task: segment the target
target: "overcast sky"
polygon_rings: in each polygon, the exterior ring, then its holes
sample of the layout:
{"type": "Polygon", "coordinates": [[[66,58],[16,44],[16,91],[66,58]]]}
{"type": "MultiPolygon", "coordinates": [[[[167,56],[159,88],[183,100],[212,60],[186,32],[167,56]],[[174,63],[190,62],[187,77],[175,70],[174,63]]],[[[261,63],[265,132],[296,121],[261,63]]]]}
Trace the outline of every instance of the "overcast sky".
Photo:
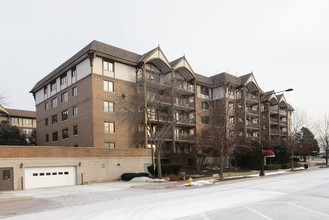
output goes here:
{"type": "Polygon", "coordinates": [[[138,1],[103,1],[99,0],[79,1],[61,0],[51,1],[37,0],[21,1],[2,1],[0,12],[0,23],[1,37],[0,46],[1,82],[0,93],[5,92],[8,104],[4,107],[31,110],[35,110],[34,98],[29,92],[37,82],[93,40],[96,40],[140,54],[145,53],[159,45],[167,57],[171,61],[185,54],[187,59],[195,72],[208,76],[223,72],[227,72],[237,76],[253,72],[259,85],[264,91],[273,90],[278,91],[293,87],[293,92],[284,94],[287,100],[294,108],[305,110],[309,116],[315,119],[322,117],[329,112],[327,96],[329,92],[328,84],[329,44],[329,0],[279,0],[199,1],[142,0],[138,1]]]}

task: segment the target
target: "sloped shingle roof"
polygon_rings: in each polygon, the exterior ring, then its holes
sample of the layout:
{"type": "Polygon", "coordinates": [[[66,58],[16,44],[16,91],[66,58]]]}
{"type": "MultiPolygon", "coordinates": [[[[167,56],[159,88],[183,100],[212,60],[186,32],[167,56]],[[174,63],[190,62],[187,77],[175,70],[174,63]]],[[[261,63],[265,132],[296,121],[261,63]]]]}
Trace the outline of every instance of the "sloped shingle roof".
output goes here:
{"type": "Polygon", "coordinates": [[[25,110],[11,109],[6,108],[6,109],[8,112],[10,116],[22,117],[29,118],[36,118],[36,112],[34,111],[25,110]]]}

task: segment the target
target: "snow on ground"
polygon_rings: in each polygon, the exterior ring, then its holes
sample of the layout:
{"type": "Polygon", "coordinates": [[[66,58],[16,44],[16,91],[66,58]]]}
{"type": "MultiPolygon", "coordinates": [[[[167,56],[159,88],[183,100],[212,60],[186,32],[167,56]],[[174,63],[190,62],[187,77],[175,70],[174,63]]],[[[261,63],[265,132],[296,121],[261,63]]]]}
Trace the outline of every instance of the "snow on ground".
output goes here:
{"type": "MultiPolygon", "coordinates": [[[[192,186],[200,186],[211,185],[215,183],[217,181],[214,179],[211,179],[207,180],[203,180],[193,181],[192,179],[192,186]]],[[[185,184],[183,184],[183,186],[187,186],[189,184],[187,183],[185,184]]]]}
{"type": "Polygon", "coordinates": [[[167,179],[154,179],[146,177],[136,177],[131,180],[129,181],[132,182],[166,182],[169,180],[167,179]]]}

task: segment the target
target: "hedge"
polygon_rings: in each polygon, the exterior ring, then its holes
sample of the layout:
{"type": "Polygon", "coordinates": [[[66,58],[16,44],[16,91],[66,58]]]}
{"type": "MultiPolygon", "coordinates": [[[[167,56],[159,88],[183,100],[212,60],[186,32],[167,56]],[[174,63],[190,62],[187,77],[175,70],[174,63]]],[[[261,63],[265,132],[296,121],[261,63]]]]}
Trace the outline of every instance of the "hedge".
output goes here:
{"type": "MultiPolygon", "coordinates": [[[[266,170],[272,170],[283,169],[287,169],[291,168],[291,163],[288,163],[284,164],[277,164],[265,165],[264,168],[266,170]]],[[[299,167],[303,166],[302,164],[298,163],[295,162],[294,165],[294,167],[299,167]]]]}
{"type": "MultiPolygon", "coordinates": [[[[162,173],[164,175],[168,175],[173,174],[177,175],[180,171],[182,167],[182,165],[180,164],[164,164],[166,165],[161,165],[162,173]]],[[[151,165],[147,167],[148,171],[154,176],[158,176],[158,173],[156,168],[155,170],[155,174],[154,171],[154,167],[155,166],[151,165]]]]}
{"type": "Polygon", "coordinates": [[[147,177],[150,175],[147,173],[125,173],[121,175],[121,179],[126,181],[130,181],[132,179],[136,177],[147,177]]]}

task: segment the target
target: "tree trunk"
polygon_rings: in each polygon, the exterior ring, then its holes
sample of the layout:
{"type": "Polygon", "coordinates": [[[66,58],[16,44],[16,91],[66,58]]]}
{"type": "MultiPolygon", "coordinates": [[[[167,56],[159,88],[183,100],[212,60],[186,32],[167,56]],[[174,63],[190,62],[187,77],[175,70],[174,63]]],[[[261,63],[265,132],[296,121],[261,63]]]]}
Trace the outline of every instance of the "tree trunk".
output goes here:
{"type": "Polygon", "coordinates": [[[224,175],[224,158],[222,150],[221,149],[220,160],[220,180],[223,180],[224,178],[223,173],[224,175]]]}
{"type": "Polygon", "coordinates": [[[161,179],[163,178],[162,174],[161,163],[161,151],[159,148],[156,152],[157,156],[157,164],[158,178],[161,179]]]}
{"type": "Polygon", "coordinates": [[[326,151],[326,163],[327,165],[326,166],[328,167],[328,152],[329,154],[328,150],[329,150],[327,146],[326,151]]]}
{"type": "Polygon", "coordinates": [[[291,149],[291,170],[293,171],[294,170],[293,159],[293,149],[291,149]]]}

